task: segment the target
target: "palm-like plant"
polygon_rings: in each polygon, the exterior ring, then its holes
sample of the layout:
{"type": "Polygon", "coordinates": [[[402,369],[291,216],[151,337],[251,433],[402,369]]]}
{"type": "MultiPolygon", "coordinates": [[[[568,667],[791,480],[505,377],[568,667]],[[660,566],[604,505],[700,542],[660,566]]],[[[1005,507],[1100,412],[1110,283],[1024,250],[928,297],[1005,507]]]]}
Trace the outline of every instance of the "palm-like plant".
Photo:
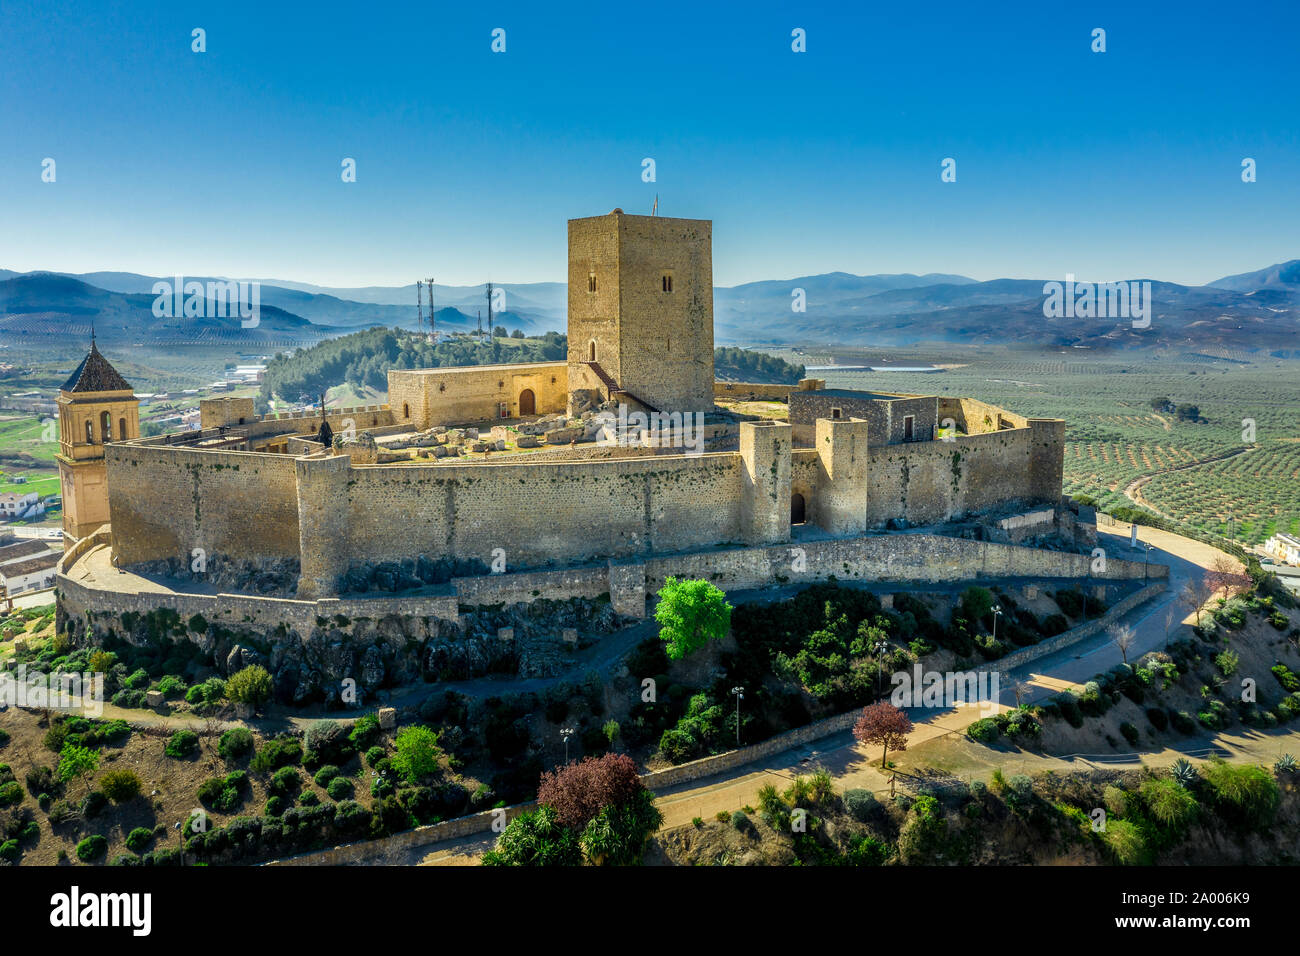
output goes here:
{"type": "Polygon", "coordinates": [[[1179,757],[1171,767],[1171,772],[1174,779],[1179,785],[1185,788],[1190,787],[1197,777],[1197,773],[1193,765],[1185,757],[1179,757]]]}
{"type": "Polygon", "coordinates": [[[1292,754],[1286,753],[1281,756],[1274,764],[1274,770],[1278,773],[1294,773],[1297,769],[1297,760],[1292,754]]]}

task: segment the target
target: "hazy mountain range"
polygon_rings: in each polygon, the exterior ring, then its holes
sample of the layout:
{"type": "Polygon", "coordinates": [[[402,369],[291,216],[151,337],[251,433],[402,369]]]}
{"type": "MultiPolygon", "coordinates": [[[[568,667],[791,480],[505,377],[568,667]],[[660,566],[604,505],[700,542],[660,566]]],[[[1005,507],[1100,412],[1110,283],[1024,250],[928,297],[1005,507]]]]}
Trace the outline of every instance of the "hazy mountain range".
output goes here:
{"type": "MultiPolygon", "coordinates": [[[[714,288],[715,336],[718,344],[771,345],[801,343],[902,346],[920,343],[1030,344],[1102,348],[1221,347],[1300,355],[1300,259],[1197,286],[1149,280],[1153,305],[1149,328],[1135,328],[1131,319],[1045,318],[1043,280],[1007,279],[980,281],[954,274],[853,275],[840,272],[714,288]],[[804,312],[791,309],[796,289],[803,291],[804,312]]],[[[0,272],[0,338],[40,341],[42,337],[87,334],[92,320],[101,338],[135,343],[205,341],[274,345],[311,342],[373,325],[417,327],[416,286],[332,288],[278,279],[260,279],[261,313],[258,327],[246,329],[229,318],[156,318],[152,313],[154,277],[118,272],[78,274],[0,272]]],[[[532,334],[566,328],[567,291],[564,283],[506,283],[496,284],[504,290],[506,311],[494,314],[493,323],[532,334]]],[[[480,313],[486,318],[485,286],[434,286],[440,329],[467,331],[476,327],[480,313]]],[[[207,283],[211,277],[185,277],[207,283]]]]}

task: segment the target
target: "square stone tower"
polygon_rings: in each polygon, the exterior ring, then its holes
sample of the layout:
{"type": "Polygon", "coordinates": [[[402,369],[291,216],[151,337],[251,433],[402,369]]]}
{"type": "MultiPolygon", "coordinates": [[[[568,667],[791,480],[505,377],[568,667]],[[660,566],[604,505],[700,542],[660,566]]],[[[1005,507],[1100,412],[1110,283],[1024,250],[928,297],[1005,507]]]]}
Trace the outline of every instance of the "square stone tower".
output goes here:
{"type": "Polygon", "coordinates": [[[710,221],[624,214],[620,208],[607,215],[568,221],[568,355],[570,391],[597,390],[602,398],[627,399],[653,410],[665,412],[704,412],[713,408],[713,302],[710,221]]]}
{"type": "Polygon", "coordinates": [[[58,395],[60,449],[57,455],[63,504],[63,532],[68,538],[80,539],[110,520],[104,449],[108,443],[139,439],[138,401],[131,386],[99,352],[92,338],[91,350],[62,387],[58,395]]]}

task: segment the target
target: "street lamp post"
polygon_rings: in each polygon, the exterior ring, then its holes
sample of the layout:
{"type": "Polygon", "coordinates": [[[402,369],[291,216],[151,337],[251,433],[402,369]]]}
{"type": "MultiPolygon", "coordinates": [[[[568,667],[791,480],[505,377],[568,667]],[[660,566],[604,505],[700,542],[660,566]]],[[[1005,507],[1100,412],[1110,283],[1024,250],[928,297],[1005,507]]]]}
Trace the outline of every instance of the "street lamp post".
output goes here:
{"type": "Polygon", "coordinates": [[[880,640],[872,647],[877,658],[878,668],[877,693],[879,693],[881,683],[883,679],[883,653],[888,649],[888,644],[885,640],[880,640]]]}
{"type": "Polygon", "coordinates": [[[743,686],[736,686],[731,689],[731,693],[736,697],[736,733],[737,749],[740,749],[741,743],[740,704],[744,696],[744,690],[743,686]]]}
{"type": "Polygon", "coordinates": [[[996,644],[997,638],[997,626],[999,617],[1002,615],[1003,611],[1000,605],[995,605],[992,610],[994,616],[993,635],[993,640],[996,644]]]}
{"type": "Polygon", "coordinates": [[[569,764],[569,740],[574,733],[574,729],[569,727],[561,729],[560,734],[564,743],[565,753],[565,764],[569,764]]]}

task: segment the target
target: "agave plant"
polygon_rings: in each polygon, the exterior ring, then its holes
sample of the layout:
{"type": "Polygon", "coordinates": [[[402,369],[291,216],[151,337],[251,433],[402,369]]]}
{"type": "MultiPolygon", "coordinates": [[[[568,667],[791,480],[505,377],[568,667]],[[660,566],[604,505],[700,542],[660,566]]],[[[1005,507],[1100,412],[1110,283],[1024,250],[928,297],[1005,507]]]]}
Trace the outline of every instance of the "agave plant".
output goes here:
{"type": "Polygon", "coordinates": [[[1185,788],[1189,787],[1196,779],[1197,773],[1193,765],[1185,758],[1179,757],[1172,766],[1171,771],[1173,777],[1176,783],[1185,788]]]}
{"type": "Polygon", "coordinates": [[[1279,758],[1274,765],[1275,772],[1280,773],[1294,773],[1297,769],[1297,763],[1296,758],[1292,754],[1286,753],[1279,758]]]}

